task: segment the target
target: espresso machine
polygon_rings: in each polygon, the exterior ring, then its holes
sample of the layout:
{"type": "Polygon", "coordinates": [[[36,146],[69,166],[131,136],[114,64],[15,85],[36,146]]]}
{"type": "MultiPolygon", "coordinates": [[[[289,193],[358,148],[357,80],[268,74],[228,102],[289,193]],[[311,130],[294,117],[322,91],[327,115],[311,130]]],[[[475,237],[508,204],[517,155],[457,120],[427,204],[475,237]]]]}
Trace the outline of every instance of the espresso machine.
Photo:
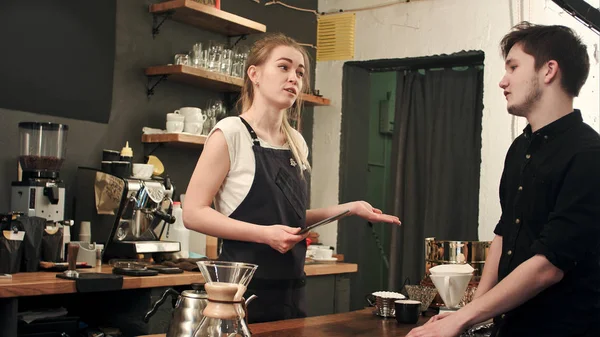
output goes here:
{"type": "Polygon", "coordinates": [[[16,181],[12,182],[11,201],[11,210],[30,216],[35,216],[44,218],[48,221],[56,222],[64,220],[65,202],[65,184],[59,177],[59,172],[65,160],[68,125],[45,122],[20,122],[19,126],[20,148],[19,164],[22,171],[21,177],[16,181]]]}
{"type": "Polygon", "coordinates": [[[176,241],[163,241],[159,240],[163,230],[168,226],[176,221],[172,214],[174,188],[169,178],[161,179],[147,179],[121,178],[124,183],[124,190],[122,194],[116,219],[107,242],[103,259],[136,259],[145,254],[166,253],[180,252],[180,243],[176,241]]]}

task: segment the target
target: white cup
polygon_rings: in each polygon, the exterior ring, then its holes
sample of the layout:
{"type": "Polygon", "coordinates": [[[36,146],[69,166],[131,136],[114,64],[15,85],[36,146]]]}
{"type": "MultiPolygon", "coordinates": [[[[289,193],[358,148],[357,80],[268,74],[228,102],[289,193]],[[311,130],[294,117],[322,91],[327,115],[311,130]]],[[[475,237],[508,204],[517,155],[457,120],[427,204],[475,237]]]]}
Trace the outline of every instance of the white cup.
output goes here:
{"type": "Polygon", "coordinates": [[[333,251],[330,249],[316,249],[314,252],[314,257],[318,259],[331,259],[333,254],[333,251]]]}
{"type": "Polygon", "coordinates": [[[179,114],[185,117],[185,122],[188,123],[188,122],[195,123],[203,123],[206,121],[207,117],[206,115],[202,114],[202,110],[200,108],[192,107],[183,107],[175,111],[176,114],[179,114]]]}
{"type": "Polygon", "coordinates": [[[201,114],[202,110],[200,108],[194,107],[182,107],[175,111],[174,112],[182,115],[186,117],[190,115],[192,115],[201,114]]]}
{"type": "Polygon", "coordinates": [[[203,123],[206,121],[207,117],[207,116],[201,113],[191,113],[185,116],[185,122],[188,123],[188,122],[195,123],[203,123]]]}
{"type": "Polygon", "coordinates": [[[187,133],[196,134],[200,134],[202,130],[203,124],[204,123],[194,122],[186,122],[184,126],[184,127],[183,131],[187,133]]]}
{"type": "Polygon", "coordinates": [[[185,120],[185,116],[178,113],[167,113],[166,121],[173,121],[184,122],[185,120]]]}
{"type": "Polygon", "coordinates": [[[88,242],[88,244],[91,240],[91,223],[88,221],[81,221],[80,225],[79,240],[79,241],[88,242]]]}
{"type": "Polygon", "coordinates": [[[179,133],[183,131],[184,129],[184,122],[182,121],[168,121],[167,120],[166,125],[167,132],[172,133],[179,133]]]}

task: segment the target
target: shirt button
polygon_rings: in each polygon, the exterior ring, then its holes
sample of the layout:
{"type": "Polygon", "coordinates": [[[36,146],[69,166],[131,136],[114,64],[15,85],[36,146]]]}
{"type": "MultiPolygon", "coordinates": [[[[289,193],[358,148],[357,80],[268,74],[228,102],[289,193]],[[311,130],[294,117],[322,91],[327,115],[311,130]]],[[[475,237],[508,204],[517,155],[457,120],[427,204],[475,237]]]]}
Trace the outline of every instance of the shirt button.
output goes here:
{"type": "Polygon", "coordinates": [[[531,155],[530,154],[526,154],[525,158],[526,156],[526,159],[530,159],[531,157],[531,155]]]}
{"type": "Polygon", "coordinates": [[[522,191],[523,189],[522,185],[521,187],[520,185],[518,188],[518,191],[522,191]]]}
{"type": "Polygon", "coordinates": [[[510,255],[508,256],[512,255],[512,250],[509,250],[507,253],[507,255],[510,255]]]}
{"type": "Polygon", "coordinates": [[[505,314],[502,314],[501,317],[503,320],[505,318],[505,314]]]}
{"type": "Polygon", "coordinates": [[[515,221],[516,224],[519,224],[520,223],[520,219],[518,217],[515,221]]]}

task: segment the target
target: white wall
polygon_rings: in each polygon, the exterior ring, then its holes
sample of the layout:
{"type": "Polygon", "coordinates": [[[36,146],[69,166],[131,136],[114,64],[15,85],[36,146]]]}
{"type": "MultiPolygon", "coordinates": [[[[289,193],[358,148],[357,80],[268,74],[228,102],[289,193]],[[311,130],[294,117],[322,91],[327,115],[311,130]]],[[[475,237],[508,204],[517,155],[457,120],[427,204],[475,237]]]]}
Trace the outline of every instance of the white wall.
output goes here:
{"type": "MultiPolygon", "coordinates": [[[[575,107],[581,109],[586,122],[599,131],[599,114],[600,110],[598,49],[600,37],[561,9],[549,0],[415,0],[383,8],[356,12],[355,60],[367,60],[393,58],[406,58],[454,53],[463,50],[482,50],[485,54],[482,136],[482,157],[479,206],[479,240],[489,240],[493,238],[493,230],[501,212],[498,200],[498,187],[506,152],[513,139],[521,133],[526,124],[526,120],[508,115],[504,98],[498,84],[503,74],[504,62],[500,53],[499,42],[513,24],[525,20],[541,24],[561,24],[575,29],[587,45],[591,62],[590,76],[579,97],[575,102],[575,107]]],[[[339,160],[340,146],[343,61],[316,62],[316,87],[325,96],[332,100],[332,106],[315,108],[313,146],[312,207],[321,207],[338,203],[339,185],[339,160]]],[[[332,12],[341,9],[353,9],[382,4],[390,3],[390,0],[319,0],[319,12],[332,12]]],[[[319,229],[322,243],[335,246],[337,241],[337,226],[324,226],[319,229]]],[[[600,0],[587,0],[592,6],[597,7],[600,0]]]]}

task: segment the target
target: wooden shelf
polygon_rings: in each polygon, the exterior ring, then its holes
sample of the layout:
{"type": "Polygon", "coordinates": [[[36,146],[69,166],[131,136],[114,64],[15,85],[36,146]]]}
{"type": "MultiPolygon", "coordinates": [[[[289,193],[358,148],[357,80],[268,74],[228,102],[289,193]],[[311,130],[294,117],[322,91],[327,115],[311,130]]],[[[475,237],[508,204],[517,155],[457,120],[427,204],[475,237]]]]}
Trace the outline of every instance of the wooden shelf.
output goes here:
{"type": "Polygon", "coordinates": [[[240,78],[224,75],[216,72],[212,72],[205,69],[182,65],[165,65],[163,66],[153,66],[146,69],[145,72],[147,76],[169,75],[168,79],[175,81],[215,90],[215,91],[234,92],[239,92],[244,80],[240,78]]]}
{"type": "MultiPolygon", "coordinates": [[[[217,91],[226,92],[239,92],[243,84],[243,79],[236,77],[229,76],[199,68],[183,65],[164,65],[162,66],[151,66],[144,71],[147,76],[154,76],[167,75],[169,80],[180,82],[217,91]]],[[[302,94],[305,106],[326,106],[330,105],[330,100],[326,98],[306,94],[302,94]]]]}
{"type": "Polygon", "coordinates": [[[211,6],[206,5],[190,0],[173,0],[150,5],[150,13],[156,14],[171,13],[173,19],[177,21],[208,30],[230,36],[244,35],[260,33],[266,32],[266,26],[257,22],[226,12],[211,6]]]}
{"type": "Polygon", "coordinates": [[[304,105],[309,106],[329,106],[330,104],[330,100],[326,98],[312,95],[304,94],[302,94],[302,98],[304,101],[304,105]]]}
{"type": "Polygon", "coordinates": [[[207,136],[201,135],[196,135],[180,133],[167,133],[163,134],[142,134],[142,143],[177,143],[183,145],[195,146],[204,144],[206,140],[207,136]]]}

